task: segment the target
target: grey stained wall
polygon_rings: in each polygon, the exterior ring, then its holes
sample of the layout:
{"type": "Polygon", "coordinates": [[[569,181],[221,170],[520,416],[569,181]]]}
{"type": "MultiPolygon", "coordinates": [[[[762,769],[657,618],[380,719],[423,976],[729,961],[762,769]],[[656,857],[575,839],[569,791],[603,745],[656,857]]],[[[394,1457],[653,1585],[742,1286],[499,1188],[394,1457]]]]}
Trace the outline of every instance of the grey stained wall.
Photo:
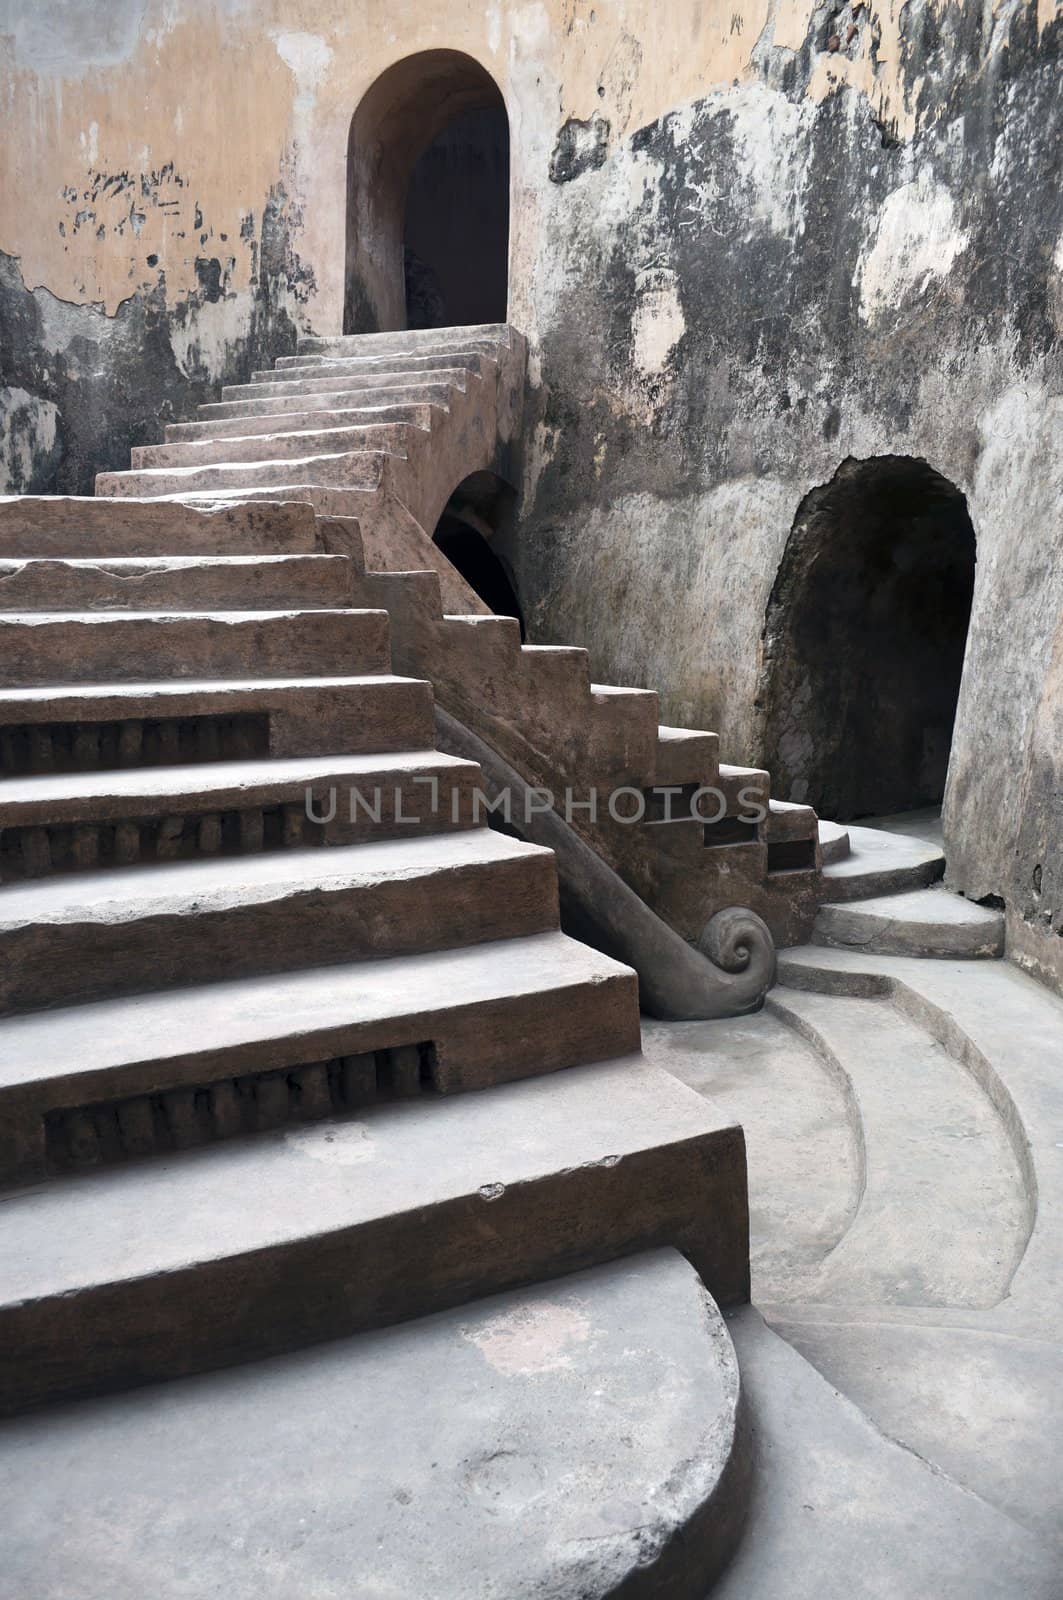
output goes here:
{"type": "Polygon", "coordinates": [[[532,396],[538,414],[518,556],[519,590],[533,638],[587,643],[600,679],[660,687],[669,720],[717,728],[732,761],[761,757],[760,679],[765,611],[798,504],[847,459],[893,454],[923,459],[965,494],[977,538],[977,580],[946,807],[952,881],[971,896],[1000,895],[1037,922],[1044,969],[1063,973],[1063,888],[1057,866],[1034,870],[1063,851],[1059,732],[1059,678],[1045,688],[1063,605],[1063,172],[1061,22],[1044,25],[1033,6],[943,8],[914,1],[901,11],[901,44],[920,109],[914,135],[876,119],[866,97],[845,89],[815,103],[808,84],[825,44],[858,50],[868,8],[821,8],[801,50],[759,52],[760,81],[710,95],[628,135],[608,157],[592,127],[560,128],[551,204],[538,265],[541,379],[532,396]]]}
{"type": "Polygon", "coordinates": [[[894,455],[924,461],[964,495],[977,538],[977,576],[947,801],[950,874],[967,893],[1007,898],[1015,946],[1063,983],[1060,769],[1063,435],[1063,77],[1060,0],[873,0],[808,6],[800,1],[508,0],[498,4],[380,6],[372,0],[67,0],[61,5],[0,0],[0,106],[17,135],[0,146],[0,476],[11,489],[88,491],[95,469],[125,466],[130,445],[150,441],[215,387],[291,349],[300,330],[337,331],[344,306],[348,129],[361,99],[407,52],[459,50],[478,60],[503,92],[511,128],[510,314],[530,340],[531,381],[520,532],[505,545],[532,639],[588,645],[598,679],[659,687],[668,720],[720,729],[728,759],[760,757],[765,615],[798,507],[847,460],[894,455]]]}

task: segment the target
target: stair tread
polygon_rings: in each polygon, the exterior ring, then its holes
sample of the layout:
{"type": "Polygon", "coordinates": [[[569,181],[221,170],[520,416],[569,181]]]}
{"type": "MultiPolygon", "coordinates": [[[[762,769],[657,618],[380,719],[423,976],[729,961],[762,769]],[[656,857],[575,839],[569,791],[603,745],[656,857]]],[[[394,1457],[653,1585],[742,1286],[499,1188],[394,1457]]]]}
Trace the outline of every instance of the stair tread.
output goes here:
{"type": "MultiPolygon", "coordinates": [[[[317,461],[362,460],[380,465],[391,457],[392,453],[377,449],[353,450],[307,452],[305,456],[295,457],[282,456],[266,460],[194,463],[187,465],[152,467],[141,467],[113,474],[115,480],[170,478],[188,478],[210,472],[245,471],[253,467],[256,471],[273,467],[309,466],[317,461]]],[[[274,485],[263,485],[272,489],[274,485]]]]}
{"type": "Polygon", "coordinates": [[[909,888],[926,886],[944,872],[945,858],[940,846],[920,839],[869,827],[846,824],[850,846],[849,855],[823,866],[823,877],[827,899],[832,902],[868,898],[909,888]]]}
{"type": "Polygon", "coordinates": [[[380,686],[389,684],[406,685],[425,681],[410,676],[384,672],[380,673],[305,675],[288,678],[266,677],[249,680],[228,678],[151,679],[120,681],[99,680],[80,683],[16,686],[0,686],[0,708],[9,703],[19,707],[51,702],[57,698],[83,700],[96,698],[139,699],[152,695],[186,698],[202,694],[232,695],[242,698],[277,691],[338,687],[380,686]]]}
{"type": "Polygon", "coordinates": [[[896,922],[978,928],[991,928],[1003,925],[1003,913],[999,910],[973,902],[939,885],[910,889],[890,894],[873,896],[840,906],[828,906],[823,909],[845,913],[850,918],[887,919],[896,922]]]}
{"type": "Polygon", "coordinates": [[[728,1127],[709,1103],[639,1057],[628,1057],[465,1095],[379,1106],[362,1121],[317,1124],[284,1133],[237,1141],[128,1168],[112,1168],[12,1194],[4,1203],[4,1228],[0,1234],[0,1279],[6,1306],[175,1271],[201,1261],[227,1260],[466,1197],[480,1196],[487,1229],[495,1194],[551,1174],[577,1173],[589,1165],[618,1165],[639,1152],[720,1133],[728,1127]]]}
{"type": "Polygon", "coordinates": [[[381,614],[380,608],[329,607],[315,608],[309,613],[306,608],[297,605],[289,608],[253,609],[200,609],[189,611],[175,611],[160,609],[118,611],[114,610],[0,612],[0,626],[23,625],[29,627],[42,627],[52,623],[75,623],[124,627],[149,620],[183,623],[205,620],[248,624],[289,619],[311,615],[318,621],[330,618],[381,614]]]}
{"type": "Polygon", "coordinates": [[[209,797],[216,792],[228,794],[238,789],[289,789],[294,785],[310,785],[330,779],[355,780],[369,776],[401,775],[426,770],[475,771],[473,763],[430,749],[395,752],[343,754],[303,757],[224,760],[195,763],[13,777],[0,784],[0,821],[5,827],[17,824],[19,808],[45,808],[50,804],[112,798],[127,801],[165,797],[209,797]]]}
{"type": "Polygon", "coordinates": [[[6,886],[0,894],[0,931],[43,923],[131,922],[159,912],[176,915],[250,905],[285,895],[302,894],[417,877],[430,881],[435,874],[470,865],[489,865],[529,856],[547,856],[551,853],[484,827],[460,832],[327,848],[313,847],[282,852],[111,869],[6,886]]]}
{"type": "Polygon", "coordinates": [[[476,946],[239,979],[108,1000],[5,1019],[0,1035],[0,1088],[37,1083],[61,1076],[102,1073],[136,1064],[184,1062],[206,1053],[241,1050],[278,1039],[322,1034],[339,1026],[404,1018],[517,995],[555,996],[560,988],[609,981],[627,974],[630,969],[559,932],[549,932],[476,946]]]}
{"type": "Polygon", "coordinates": [[[8,1424],[0,1469],[0,1492],[9,1511],[7,1573],[20,1594],[51,1600],[66,1592],[72,1559],[91,1569],[94,1592],[119,1600],[160,1594],[159,1573],[194,1571],[198,1592],[240,1600],[336,1599],[352,1594],[351,1573],[364,1594],[471,1600],[469,1553],[475,1553],[476,1594],[521,1594],[579,1595],[600,1600],[634,1576],[653,1586],[678,1543],[703,1573],[717,1570],[742,1525],[747,1486],[741,1431],[736,1435],[739,1378],[727,1330],[692,1268],[675,1252],[651,1253],[264,1364],[8,1424]],[[285,1442],[298,1435],[299,1487],[295,1493],[285,1442]],[[54,1537],[74,1508],[79,1532],[73,1541],[54,1537]],[[573,1482],[573,1437],[591,1470],[573,1482]],[[533,1330],[535,1355],[522,1363],[523,1330],[533,1330]],[[644,1528],[646,1504],[654,1506],[652,1534],[644,1528]],[[593,1564],[585,1553],[593,1529],[593,1564]]]}
{"type": "Polygon", "coordinates": [[[1032,1220],[1024,1178],[1004,1115],[976,1077],[919,1024],[877,998],[828,996],[786,988],[776,991],[769,1003],[774,1013],[797,1022],[799,1031],[851,1084],[866,1150],[864,1180],[859,1205],[845,1234],[820,1263],[805,1270],[786,1298],[800,1302],[990,1308],[1005,1295],[1025,1248],[1032,1220]]]}
{"type": "Polygon", "coordinates": [[[213,569],[284,568],[306,564],[339,566],[350,559],[345,555],[321,551],[284,554],[270,553],[239,555],[178,554],[127,557],[102,555],[89,558],[53,555],[13,557],[0,554],[0,572],[23,569],[27,567],[71,567],[80,570],[132,573],[166,571],[205,567],[213,569]]]}

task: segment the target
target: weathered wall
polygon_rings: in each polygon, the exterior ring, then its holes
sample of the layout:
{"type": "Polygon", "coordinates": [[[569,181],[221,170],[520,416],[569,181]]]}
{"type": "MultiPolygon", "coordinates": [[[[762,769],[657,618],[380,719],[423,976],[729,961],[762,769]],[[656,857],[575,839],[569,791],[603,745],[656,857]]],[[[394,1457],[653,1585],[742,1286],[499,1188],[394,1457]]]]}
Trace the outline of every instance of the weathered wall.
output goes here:
{"type": "MultiPolygon", "coordinates": [[[[768,599],[798,503],[846,458],[893,454],[922,457],[965,493],[979,542],[979,571],[948,808],[954,876],[970,893],[1015,895],[1036,864],[1023,859],[1022,801],[1051,787],[1043,734],[1055,712],[1041,699],[1063,595],[1060,519],[1060,336],[1063,325],[1060,10],[1059,0],[874,0],[862,5],[775,0],[450,0],[137,0],[0,0],[0,104],[7,136],[0,147],[0,471],[14,488],[83,488],[220,380],[291,348],[299,327],[336,331],[343,319],[347,137],[354,108],[382,70],[416,49],[466,50],[492,72],[506,99],[512,131],[511,317],[532,340],[532,422],[517,569],[532,637],[588,644],[599,677],[660,686],[669,718],[719,727],[732,759],[756,756],[760,639],[768,599]]],[[[1037,849],[1059,855],[1063,834],[1057,811],[1037,849]]]]}

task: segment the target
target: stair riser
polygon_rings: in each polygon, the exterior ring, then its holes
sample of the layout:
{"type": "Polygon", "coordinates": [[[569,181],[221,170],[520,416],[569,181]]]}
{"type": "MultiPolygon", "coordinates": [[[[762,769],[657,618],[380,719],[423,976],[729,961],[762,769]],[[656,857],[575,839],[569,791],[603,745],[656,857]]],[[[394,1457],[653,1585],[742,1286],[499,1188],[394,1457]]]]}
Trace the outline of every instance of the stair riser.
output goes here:
{"type": "Polygon", "coordinates": [[[199,419],[206,420],[307,413],[314,411],[332,411],[342,409],[380,409],[406,405],[448,407],[455,392],[452,386],[428,382],[398,386],[383,383],[371,389],[351,390],[341,379],[326,392],[289,396],[266,397],[236,401],[207,403],[198,408],[199,419]]]}
{"type": "Polygon", "coordinates": [[[199,443],[171,444],[134,449],[132,453],[133,470],[169,468],[237,462],[270,461],[349,451],[381,452],[398,455],[405,454],[409,441],[409,430],[401,426],[383,426],[321,430],[301,430],[293,435],[285,433],[283,423],[277,423],[275,433],[252,438],[211,439],[199,443]]]}
{"type": "Polygon", "coordinates": [[[453,868],[443,873],[277,893],[261,903],[202,905],[194,912],[156,912],[133,921],[122,918],[120,905],[65,923],[0,927],[0,1013],[69,1004],[116,995],[209,981],[222,972],[228,978],[297,970],[337,962],[442,949],[546,931],[558,925],[557,886],[552,856],[537,855],[453,868]]]}
{"type": "Polygon", "coordinates": [[[427,682],[383,678],[350,685],[257,690],[253,683],[185,693],[154,690],[124,694],[76,696],[57,691],[54,698],[35,701],[32,712],[0,691],[0,790],[3,777],[68,772],[92,772],[260,757],[317,755],[325,748],[355,754],[432,748],[434,741],[433,698],[427,682]]]}
{"type": "Polygon", "coordinates": [[[306,377],[298,375],[277,377],[246,385],[223,386],[221,397],[223,402],[272,397],[287,397],[311,395],[334,390],[340,381],[349,392],[374,391],[383,388],[403,388],[426,381],[465,389],[470,382],[476,381],[475,375],[467,367],[453,366],[436,369],[426,376],[416,372],[400,371],[389,374],[351,372],[345,369],[329,370],[318,376],[306,377]]]}
{"type": "MultiPolygon", "coordinates": [[[[68,1075],[0,1092],[0,1184],[39,1182],[55,1170],[55,1156],[46,1139],[45,1117],[91,1107],[123,1107],[129,1102],[174,1091],[205,1090],[209,1107],[213,1085],[245,1082],[251,1075],[293,1071],[313,1063],[336,1063],[430,1040],[432,1050],[431,1093],[447,1093],[485,1088],[639,1050],[637,982],[633,974],[620,974],[605,981],[574,983],[548,993],[513,996],[402,1017],[312,1031],[236,1049],[219,1048],[168,1061],[130,1062],[104,1073],[78,1073],[74,1062],[68,1075]]],[[[333,1071],[333,1103],[320,1111],[322,1117],[358,1112],[358,1103],[343,1107],[344,1085],[358,1074],[333,1071]]],[[[229,1115],[206,1132],[213,1141],[254,1129],[254,1112],[236,1126],[229,1115]]],[[[87,1169],[106,1160],[108,1149],[98,1139],[81,1153],[87,1169]]],[[[308,1119],[295,1109],[287,1119],[273,1120],[271,1126],[308,1119]]],[[[118,1157],[153,1153],[135,1146],[118,1157]]],[[[118,1114],[104,1112],[108,1124],[118,1114]]],[[[375,1099],[371,1083],[367,1100],[375,1099]]]]}
{"type": "Polygon", "coordinates": [[[68,557],[75,559],[199,555],[296,554],[313,552],[318,546],[313,514],[301,505],[223,504],[216,507],[162,506],[152,500],[116,505],[111,500],[26,497],[0,500],[0,558],[68,557]]]}
{"type": "Polygon", "coordinates": [[[497,343],[487,340],[453,347],[433,354],[417,356],[363,356],[336,354],[306,355],[279,358],[274,369],[252,373],[252,381],[276,381],[277,376],[316,376],[324,368],[380,375],[388,375],[427,372],[450,367],[483,369],[484,362],[496,354],[497,343]]]}
{"type": "Polygon", "coordinates": [[[141,679],[295,676],[302,674],[387,672],[389,660],[387,616],[377,612],[312,612],[263,618],[232,613],[225,617],[139,616],[118,619],[17,621],[0,615],[0,659],[6,686],[117,681],[126,682],[141,679]]]}
{"type": "Polygon", "coordinates": [[[32,561],[0,570],[0,609],[19,611],[88,611],[92,610],[191,611],[242,609],[340,608],[351,604],[352,565],[339,557],[309,556],[226,565],[207,561],[198,566],[152,567],[147,561],[129,571],[108,570],[107,564],[75,565],[52,561],[32,561]]]}
{"type": "MultiPolygon", "coordinates": [[[[237,490],[248,488],[259,490],[286,486],[291,481],[293,468],[286,460],[241,465],[159,470],[100,475],[97,481],[97,494],[114,497],[156,495],[161,496],[237,490]]],[[[305,451],[293,464],[298,477],[309,481],[371,491],[379,486],[385,456],[378,452],[351,452],[308,459],[305,451]]]]}
{"type": "Polygon", "coordinates": [[[869,871],[848,877],[825,876],[826,893],[830,902],[840,904],[928,887],[943,878],[945,866],[943,857],[910,866],[869,871]]]}
{"type": "Polygon", "coordinates": [[[168,425],[165,431],[167,443],[176,444],[301,431],[314,431],[360,427],[371,429],[408,425],[423,430],[430,430],[435,416],[441,414],[441,408],[427,405],[397,405],[372,408],[316,409],[306,413],[289,411],[168,425]]]}
{"type": "Polygon", "coordinates": [[[464,325],[445,329],[401,330],[370,334],[315,336],[299,338],[297,359],[309,354],[331,355],[335,353],[370,356],[399,354],[417,355],[465,348],[470,339],[477,343],[488,343],[493,347],[510,347],[510,328],[505,324],[486,324],[482,325],[464,325]]]}
{"type": "Polygon", "coordinates": [[[864,914],[858,901],[848,905],[826,905],[820,911],[813,926],[812,942],[819,946],[856,949],[868,953],[937,959],[994,959],[1004,955],[1005,938],[1003,917],[993,926],[921,923],[864,914]]]}
{"type": "Polygon", "coordinates": [[[723,1306],[747,1298],[744,1148],[740,1129],[722,1129],[625,1155],[546,1174],[490,1194],[478,1191],[231,1259],[210,1260],[170,1272],[0,1309],[0,1413],[10,1413],[47,1400],[133,1385],[266,1357],[296,1347],[430,1313],[477,1297],[613,1260],[642,1249],[673,1246],[685,1252],[723,1306]]]}
{"type": "Polygon", "coordinates": [[[407,775],[371,774],[353,784],[348,778],[305,785],[287,783],[263,784],[257,792],[238,788],[196,796],[156,796],[132,804],[118,796],[54,805],[4,806],[0,784],[0,883],[21,882],[81,871],[175,860],[189,860],[396,838],[413,838],[470,827],[483,822],[487,812],[475,800],[479,774],[474,767],[433,773],[427,764],[421,778],[433,777],[438,788],[407,775]]]}

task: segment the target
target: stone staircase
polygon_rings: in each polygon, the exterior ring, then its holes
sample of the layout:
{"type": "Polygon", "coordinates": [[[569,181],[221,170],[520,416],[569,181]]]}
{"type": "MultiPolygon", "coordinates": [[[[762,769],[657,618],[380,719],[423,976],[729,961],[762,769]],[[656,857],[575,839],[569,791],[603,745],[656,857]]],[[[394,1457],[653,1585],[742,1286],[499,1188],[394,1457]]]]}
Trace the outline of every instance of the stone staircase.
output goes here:
{"type": "MultiPolygon", "coordinates": [[[[748,1298],[748,1230],[743,1135],[696,1095],[641,1059],[636,975],[560,932],[554,856],[484,825],[476,765],[436,749],[431,685],[392,671],[387,612],[354,606],[351,557],[319,550],[320,523],[309,505],[224,502],[219,506],[121,499],[0,502],[0,950],[0,1168],[5,1226],[0,1239],[0,1410],[4,1413],[211,1371],[228,1394],[244,1393],[241,1365],[297,1351],[358,1391],[365,1347],[351,1336],[443,1312],[494,1295],[492,1316],[524,1316],[521,1288],[589,1271],[579,1303],[616,1357],[599,1378],[634,1428],[642,1412],[618,1359],[627,1339],[653,1347],[658,1296],[676,1296],[676,1338],[706,1376],[695,1427],[680,1422],[687,1392],[659,1401],[674,1428],[643,1463],[656,1521],[648,1544],[632,1501],[601,1547],[596,1579],[576,1545],[555,1551],[550,1573],[604,1595],[621,1575],[632,1593],[701,1593],[737,1540],[749,1478],[734,1351],[705,1287],[724,1307],[748,1298]]],[[[410,1364],[439,1352],[437,1403],[458,1413],[465,1401],[429,1322],[396,1331],[391,1408],[376,1414],[383,1437],[401,1435],[410,1364]]],[[[136,1560],[94,1592],[143,1594],[150,1583],[136,1560]]],[[[121,1402],[142,1441],[162,1390],[121,1402]]],[[[46,1593],[30,1535],[18,1592],[46,1593]]],[[[543,1428],[531,1377],[507,1392],[543,1428]]],[[[363,1441],[360,1472],[373,1477],[380,1438],[363,1441]]],[[[627,1490],[611,1443],[614,1497],[627,1490]]]]}
{"type": "MultiPolygon", "coordinates": [[[[351,555],[353,603],[388,610],[398,670],[432,680],[439,706],[490,747],[532,787],[572,801],[566,812],[576,834],[658,916],[692,945],[711,948],[707,928],[719,910],[741,905],[762,918],[779,946],[807,939],[822,893],[818,821],[810,807],[772,802],[767,772],[721,763],[716,734],[661,727],[655,692],[592,684],[588,652],[582,649],[522,646],[517,621],[491,615],[429,537],[453,490],[472,473],[488,470],[515,477],[525,362],[525,343],[511,327],[485,327],[302,340],[299,352],[200,409],[200,421],[170,426],[165,444],[135,450],[132,472],[101,474],[96,491],[100,496],[229,499],[257,496],[310,503],[318,514],[320,547],[351,555]]],[[[440,722],[436,738],[455,751],[452,730],[440,722]]]]}

